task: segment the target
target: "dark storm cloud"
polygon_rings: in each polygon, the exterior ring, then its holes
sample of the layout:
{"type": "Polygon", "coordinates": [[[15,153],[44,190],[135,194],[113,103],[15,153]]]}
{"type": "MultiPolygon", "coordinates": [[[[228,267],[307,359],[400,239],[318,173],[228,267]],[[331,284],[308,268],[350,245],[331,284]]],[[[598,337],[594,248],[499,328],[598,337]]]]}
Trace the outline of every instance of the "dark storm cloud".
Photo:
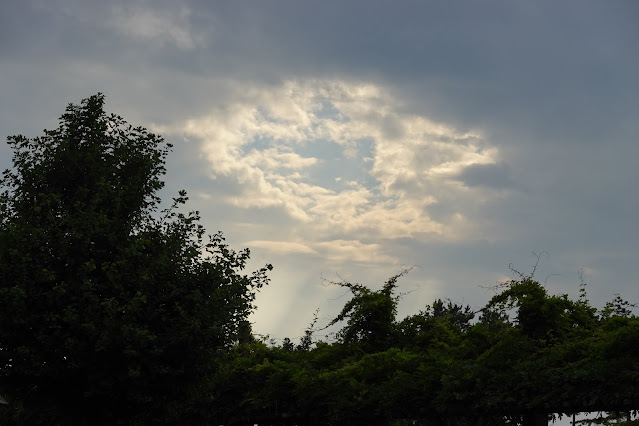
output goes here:
{"type": "MultiPolygon", "coordinates": [[[[523,115],[523,111],[536,111],[546,119],[557,117],[551,124],[557,126],[565,119],[576,125],[580,117],[590,117],[603,111],[621,112],[625,103],[636,102],[631,94],[637,89],[626,84],[639,70],[635,46],[639,38],[639,4],[630,1],[609,3],[575,1],[561,2],[458,2],[453,6],[446,2],[394,2],[391,8],[387,2],[376,1],[308,2],[261,2],[225,3],[210,8],[207,3],[193,4],[194,23],[206,24],[211,57],[199,61],[216,67],[233,68],[237,72],[285,77],[302,74],[335,74],[353,77],[387,79],[412,88],[416,97],[432,93],[441,98],[450,97],[449,105],[463,100],[466,104],[454,106],[455,110],[485,117],[497,111],[513,117],[512,106],[523,115]]],[[[514,115],[518,120],[525,120],[524,116],[514,115]]]]}
{"type": "Polygon", "coordinates": [[[292,75],[345,75],[349,77],[390,81],[408,98],[437,115],[474,125],[484,123],[524,128],[538,135],[540,143],[549,143],[556,137],[565,142],[586,143],[600,140],[630,116],[629,111],[637,106],[638,90],[639,60],[635,47],[639,40],[639,4],[630,2],[601,3],[597,2],[461,2],[452,6],[446,2],[395,2],[391,8],[384,2],[304,2],[246,6],[231,13],[220,10],[221,26],[236,27],[237,31],[222,31],[232,36],[213,40],[213,46],[228,45],[223,56],[211,56],[242,73],[250,73],[257,69],[265,75],[285,77],[292,75]]]}
{"type": "Polygon", "coordinates": [[[171,69],[195,76],[228,75],[267,82],[303,76],[320,77],[330,76],[387,82],[420,109],[426,109],[436,118],[449,119],[475,125],[485,123],[525,127],[539,134],[540,144],[559,136],[565,141],[584,141],[600,139],[629,117],[629,106],[637,107],[638,89],[639,61],[635,46],[639,41],[639,4],[632,1],[605,2],[583,1],[552,2],[464,1],[458,3],[405,1],[393,2],[363,0],[344,2],[333,1],[213,2],[155,3],[153,9],[146,2],[84,2],[72,1],[26,2],[10,1],[4,10],[3,52],[32,59],[59,56],[62,61],[73,57],[110,62],[124,68],[171,69]],[[202,40],[188,50],[165,42],[161,49],[147,45],[148,40],[133,40],[108,21],[134,13],[137,8],[164,10],[170,15],[178,16],[183,5],[190,10],[183,29],[202,40]]]}

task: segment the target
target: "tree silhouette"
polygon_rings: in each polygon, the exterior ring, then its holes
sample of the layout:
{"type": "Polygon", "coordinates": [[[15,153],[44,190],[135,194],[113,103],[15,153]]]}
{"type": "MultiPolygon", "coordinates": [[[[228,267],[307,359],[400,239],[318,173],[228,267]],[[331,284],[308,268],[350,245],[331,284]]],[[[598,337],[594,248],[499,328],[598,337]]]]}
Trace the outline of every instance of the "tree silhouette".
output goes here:
{"type": "Polygon", "coordinates": [[[171,145],[146,129],[129,125],[120,116],[104,113],[104,95],[98,94],[68,106],[58,128],[32,140],[20,135],[7,138],[13,152],[13,168],[4,172],[0,202],[0,391],[11,404],[4,417],[12,422],[30,424],[118,424],[186,421],[206,398],[220,350],[227,348],[237,339],[238,328],[251,311],[255,292],[267,282],[265,274],[270,265],[249,276],[239,274],[249,256],[248,250],[237,253],[227,247],[221,233],[206,239],[197,212],[182,214],[177,208],[186,202],[186,193],[181,191],[171,207],[160,212],[158,192],[163,186],[164,164],[171,145]]]}

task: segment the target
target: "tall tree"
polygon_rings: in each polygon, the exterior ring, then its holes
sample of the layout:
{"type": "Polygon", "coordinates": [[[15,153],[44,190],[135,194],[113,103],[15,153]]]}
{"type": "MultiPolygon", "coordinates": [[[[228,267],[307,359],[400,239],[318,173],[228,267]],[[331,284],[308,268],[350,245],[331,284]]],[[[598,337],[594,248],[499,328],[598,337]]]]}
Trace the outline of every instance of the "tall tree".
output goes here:
{"type": "Polygon", "coordinates": [[[240,274],[249,256],[248,249],[237,253],[227,247],[220,233],[206,239],[197,212],[182,214],[177,208],[188,199],[182,190],[169,208],[159,212],[158,191],[164,186],[165,160],[172,145],[142,127],[132,127],[117,115],[105,113],[102,93],[68,106],[58,128],[32,140],[21,135],[7,138],[13,152],[13,168],[4,172],[0,200],[0,392],[9,400],[11,409],[4,414],[12,422],[73,424],[183,422],[207,396],[207,386],[215,370],[216,353],[235,342],[239,327],[252,310],[255,292],[268,281],[265,274],[270,264],[249,276],[240,274]]]}

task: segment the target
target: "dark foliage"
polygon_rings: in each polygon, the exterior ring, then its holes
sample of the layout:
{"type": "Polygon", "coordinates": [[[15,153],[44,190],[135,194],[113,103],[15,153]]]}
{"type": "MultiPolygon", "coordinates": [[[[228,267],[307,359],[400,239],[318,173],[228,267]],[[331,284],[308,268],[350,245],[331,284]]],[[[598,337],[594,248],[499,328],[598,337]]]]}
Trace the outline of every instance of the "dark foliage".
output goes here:
{"type": "Polygon", "coordinates": [[[499,292],[480,312],[479,321],[473,322],[475,314],[471,309],[448,301],[437,300],[421,312],[398,321],[395,317],[397,277],[392,278],[377,292],[360,285],[342,282],[332,283],[351,290],[353,297],[330,324],[345,323],[334,343],[311,342],[312,333],[305,334],[303,347],[294,348],[288,339],[279,348],[258,342],[238,348],[223,383],[233,384],[233,398],[227,405],[234,408],[220,419],[230,424],[243,424],[236,414],[241,412],[245,421],[284,424],[290,420],[297,424],[361,425],[369,424],[390,425],[418,424],[423,425],[545,425],[552,414],[597,411],[630,412],[639,405],[639,366],[637,352],[637,318],[631,314],[632,305],[618,297],[600,312],[590,306],[583,290],[580,299],[574,302],[566,296],[553,296],[531,276],[499,285],[499,292]]]}
{"type": "Polygon", "coordinates": [[[127,124],[121,117],[103,112],[104,97],[100,93],[67,108],[58,128],[32,140],[21,136],[9,137],[15,167],[3,174],[0,207],[0,391],[11,403],[5,419],[22,424],[97,424],[173,422],[193,416],[207,394],[220,350],[227,348],[236,340],[238,327],[251,311],[255,291],[266,283],[265,268],[248,277],[239,273],[249,256],[248,250],[238,253],[228,249],[220,233],[205,241],[197,213],[181,214],[176,209],[188,199],[182,190],[169,209],[157,213],[165,159],[170,147],[161,137],[127,124]]]}

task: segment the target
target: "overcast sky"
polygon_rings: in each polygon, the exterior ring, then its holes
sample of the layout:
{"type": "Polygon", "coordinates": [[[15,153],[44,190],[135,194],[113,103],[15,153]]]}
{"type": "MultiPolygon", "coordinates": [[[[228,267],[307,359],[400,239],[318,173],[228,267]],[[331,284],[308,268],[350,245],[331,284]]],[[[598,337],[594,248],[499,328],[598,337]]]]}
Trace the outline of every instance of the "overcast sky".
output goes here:
{"type": "MultiPolygon", "coordinates": [[[[277,338],[299,338],[318,307],[321,326],[348,300],[340,289],[326,285],[325,280],[350,280],[376,288],[405,266],[416,266],[400,283],[400,316],[418,312],[438,297],[480,308],[492,296],[491,285],[515,277],[508,264],[527,275],[543,251],[535,276],[553,292],[578,296],[581,270],[593,303],[600,307],[617,293],[638,303],[639,225],[639,4],[636,0],[504,1],[179,1],[3,0],[0,4],[0,134],[38,136],[44,128],[55,128],[66,105],[102,91],[107,97],[106,110],[159,133],[176,146],[168,161],[166,200],[183,188],[190,194],[189,208],[199,210],[210,234],[221,229],[234,249],[251,248],[254,269],[268,262],[274,265],[271,284],[258,297],[258,311],[253,317],[255,331],[277,338]]],[[[11,166],[11,154],[5,143],[0,148],[0,169],[11,166]]]]}

